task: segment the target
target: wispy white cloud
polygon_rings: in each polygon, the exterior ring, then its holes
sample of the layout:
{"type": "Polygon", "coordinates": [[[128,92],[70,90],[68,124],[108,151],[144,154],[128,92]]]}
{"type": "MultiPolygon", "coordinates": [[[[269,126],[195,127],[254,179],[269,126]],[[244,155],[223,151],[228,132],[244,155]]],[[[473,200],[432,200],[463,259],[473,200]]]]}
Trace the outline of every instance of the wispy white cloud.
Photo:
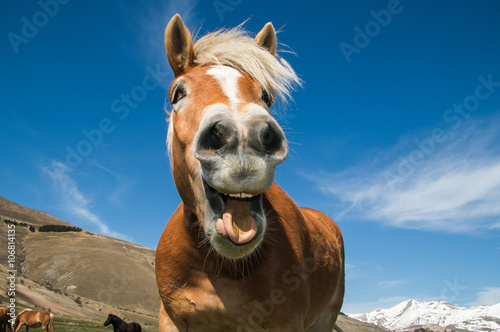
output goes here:
{"type": "Polygon", "coordinates": [[[89,207],[89,199],[79,190],[76,181],[70,177],[71,169],[65,165],[57,161],[52,160],[47,166],[42,167],[42,171],[50,177],[56,190],[60,192],[62,199],[63,208],[67,211],[85,222],[90,222],[98,228],[99,233],[109,236],[129,241],[133,240],[130,237],[111,230],[89,207]]]}
{"type": "Polygon", "coordinates": [[[468,305],[472,306],[491,305],[500,303],[500,287],[484,287],[483,290],[477,293],[475,301],[468,305]]]}
{"type": "Polygon", "coordinates": [[[101,164],[95,159],[90,159],[92,160],[88,160],[89,164],[90,164],[100,169],[111,176],[115,179],[116,183],[112,192],[107,195],[107,199],[112,203],[118,206],[124,206],[123,200],[123,196],[129,194],[130,190],[138,181],[134,179],[130,179],[127,177],[116,173],[101,164]]]}
{"type": "Polygon", "coordinates": [[[403,137],[397,146],[379,152],[377,157],[339,173],[334,174],[323,172],[313,176],[305,175],[317,183],[318,187],[325,193],[334,197],[340,212],[335,217],[340,220],[351,218],[375,221],[388,225],[404,228],[451,232],[468,232],[500,228],[500,133],[497,126],[499,118],[498,114],[488,119],[470,121],[458,130],[438,131],[441,135],[434,137],[436,129],[416,135],[403,137]]]}
{"type": "Polygon", "coordinates": [[[406,284],[409,282],[406,280],[384,280],[386,281],[381,281],[379,282],[379,286],[382,288],[387,289],[402,285],[406,284]]]}
{"type": "MultiPolygon", "coordinates": [[[[184,23],[194,36],[201,25],[201,21],[197,18],[196,7],[199,1],[197,0],[185,0],[181,1],[161,1],[152,3],[149,6],[144,3],[137,4],[138,8],[128,6],[125,10],[129,11],[130,20],[135,37],[141,50],[138,55],[142,57],[140,60],[146,62],[144,64],[152,67],[159,66],[162,72],[171,73],[166,56],[164,44],[164,31],[169,21],[176,13],[180,14],[184,23]]],[[[170,83],[170,79],[163,79],[160,83],[167,91],[170,83]]],[[[171,78],[173,79],[173,73],[171,78]]]]}
{"type": "Polygon", "coordinates": [[[346,261],[345,264],[345,276],[347,280],[354,278],[353,277],[354,270],[356,266],[348,261],[346,261]]]}
{"type": "Polygon", "coordinates": [[[379,274],[383,272],[383,268],[379,265],[375,264],[372,262],[358,262],[352,263],[354,262],[348,260],[345,264],[346,279],[351,281],[356,280],[361,280],[367,278],[373,277],[375,274],[379,274]]]}

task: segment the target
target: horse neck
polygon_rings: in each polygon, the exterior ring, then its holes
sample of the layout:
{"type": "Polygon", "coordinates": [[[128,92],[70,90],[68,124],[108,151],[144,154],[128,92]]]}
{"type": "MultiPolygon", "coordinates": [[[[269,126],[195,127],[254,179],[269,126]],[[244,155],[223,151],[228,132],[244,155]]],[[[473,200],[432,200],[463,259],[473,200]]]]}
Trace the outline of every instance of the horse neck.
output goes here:
{"type": "Polygon", "coordinates": [[[193,186],[196,181],[193,174],[190,174],[188,164],[188,160],[186,160],[185,151],[186,147],[181,144],[179,140],[175,136],[176,134],[174,130],[174,139],[172,140],[171,155],[171,163],[173,179],[177,190],[182,199],[183,203],[192,210],[196,208],[195,203],[195,195],[193,186]]]}
{"type": "Polygon", "coordinates": [[[111,325],[112,324],[114,328],[118,328],[124,325],[125,324],[127,324],[123,320],[116,316],[115,315],[111,321],[111,325]]]}
{"type": "Polygon", "coordinates": [[[189,206],[183,201],[181,204],[180,208],[182,212],[182,219],[183,221],[182,226],[184,230],[185,235],[189,240],[191,247],[196,248],[201,256],[206,257],[214,251],[210,247],[209,242],[207,238],[203,229],[203,226],[199,223],[197,215],[193,208],[189,206]]]}

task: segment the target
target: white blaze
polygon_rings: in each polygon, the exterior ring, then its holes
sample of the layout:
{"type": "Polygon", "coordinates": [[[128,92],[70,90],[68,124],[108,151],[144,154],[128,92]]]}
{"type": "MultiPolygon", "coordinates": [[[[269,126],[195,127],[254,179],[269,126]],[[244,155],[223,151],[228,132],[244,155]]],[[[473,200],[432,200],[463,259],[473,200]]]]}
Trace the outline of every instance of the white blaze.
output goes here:
{"type": "Polygon", "coordinates": [[[235,69],[227,66],[217,65],[218,66],[213,66],[206,72],[215,78],[218,82],[222,89],[224,93],[228,98],[231,104],[231,108],[234,108],[239,101],[238,90],[238,79],[243,76],[235,69]]]}

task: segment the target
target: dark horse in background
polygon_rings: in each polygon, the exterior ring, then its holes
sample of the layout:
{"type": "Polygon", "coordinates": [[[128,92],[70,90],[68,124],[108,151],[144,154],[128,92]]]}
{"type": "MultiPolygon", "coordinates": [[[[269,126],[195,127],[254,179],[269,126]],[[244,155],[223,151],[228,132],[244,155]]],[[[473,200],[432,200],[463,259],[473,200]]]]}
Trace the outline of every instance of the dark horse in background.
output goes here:
{"type": "Polygon", "coordinates": [[[114,332],[141,332],[142,330],[141,325],[135,322],[127,323],[123,320],[117,316],[112,314],[109,314],[104,326],[108,326],[108,325],[112,324],[114,329],[114,332]]]}

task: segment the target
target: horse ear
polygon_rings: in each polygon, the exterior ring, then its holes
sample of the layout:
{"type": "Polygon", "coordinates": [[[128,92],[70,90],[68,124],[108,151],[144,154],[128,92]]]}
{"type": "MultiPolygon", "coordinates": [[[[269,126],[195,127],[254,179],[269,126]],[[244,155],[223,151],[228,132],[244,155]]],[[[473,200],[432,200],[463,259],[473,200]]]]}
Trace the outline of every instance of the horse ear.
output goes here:
{"type": "Polygon", "coordinates": [[[254,42],[255,40],[255,43],[259,44],[268,50],[272,55],[276,55],[277,42],[276,33],[272,23],[268,22],[263,28],[256,36],[254,42]]]}
{"type": "Polygon", "coordinates": [[[165,30],[165,47],[169,63],[176,77],[181,75],[192,66],[194,55],[192,38],[190,32],[184,24],[179,14],[177,14],[172,17],[165,30]]]}

